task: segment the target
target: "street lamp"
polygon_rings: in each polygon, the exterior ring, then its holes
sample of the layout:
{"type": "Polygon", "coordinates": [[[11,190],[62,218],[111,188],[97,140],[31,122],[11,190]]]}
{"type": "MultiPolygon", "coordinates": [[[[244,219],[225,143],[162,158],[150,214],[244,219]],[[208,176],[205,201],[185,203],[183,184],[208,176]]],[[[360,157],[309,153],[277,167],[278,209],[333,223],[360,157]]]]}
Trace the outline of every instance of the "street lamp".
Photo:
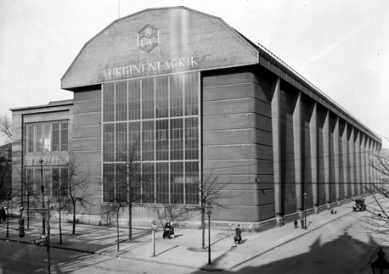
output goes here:
{"type": "Polygon", "coordinates": [[[207,207],[206,207],[208,218],[208,264],[211,264],[211,240],[210,236],[211,226],[210,219],[212,212],[211,213],[212,208],[211,203],[208,203],[207,207]]]}
{"type": "Polygon", "coordinates": [[[308,193],[304,192],[304,213],[305,221],[304,219],[305,229],[307,229],[307,219],[306,206],[306,202],[307,194],[308,193]]]}
{"type": "Polygon", "coordinates": [[[6,236],[8,239],[9,235],[9,224],[8,220],[9,216],[8,209],[8,204],[6,204],[4,208],[5,208],[6,212],[6,220],[7,232],[7,236],[6,236]]]}
{"type": "MultiPolygon", "coordinates": [[[[43,174],[43,160],[42,157],[39,161],[41,166],[41,185],[42,201],[42,208],[45,208],[44,199],[44,191],[43,174]]],[[[45,230],[45,217],[43,214],[42,219],[42,235],[45,235],[46,231],[45,230]]]]}
{"type": "Polygon", "coordinates": [[[379,273],[382,274],[384,269],[386,270],[385,273],[389,273],[389,263],[385,260],[384,255],[386,254],[382,251],[382,247],[380,247],[380,249],[377,254],[378,256],[378,257],[375,262],[371,263],[371,267],[373,272],[373,274],[375,274],[375,273],[374,269],[379,270],[379,273]]]}

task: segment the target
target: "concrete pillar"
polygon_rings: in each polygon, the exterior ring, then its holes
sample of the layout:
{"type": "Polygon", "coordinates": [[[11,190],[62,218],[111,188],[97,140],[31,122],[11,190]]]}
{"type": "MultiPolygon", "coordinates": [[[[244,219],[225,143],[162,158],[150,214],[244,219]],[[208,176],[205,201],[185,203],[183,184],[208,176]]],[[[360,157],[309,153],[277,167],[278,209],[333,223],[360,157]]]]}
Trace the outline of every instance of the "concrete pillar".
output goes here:
{"type": "Polygon", "coordinates": [[[348,193],[348,182],[349,184],[348,175],[348,164],[349,154],[348,135],[348,127],[347,123],[345,123],[341,139],[342,143],[342,152],[341,152],[343,163],[342,170],[343,168],[343,178],[339,178],[343,183],[345,199],[349,197],[350,193],[348,193]]]}
{"type": "Polygon", "coordinates": [[[359,130],[358,131],[356,137],[355,145],[356,149],[355,153],[356,157],[356,179],[356,193],[354,194],[358,195],[360,194],[361,176],[361,145],[360,147],[361,139],[361,134],[359,130]]]}
{"type": "Polygon", "coordinates": [[[362,134],[361,147],[361,194],[363,194],[365,193],[366,179],[366,148],[365,150],[366,144],[366,135],[364,134],[362,134]]]}
{"type": "Polygon", "coordinates": [[[335,182],[336,199],[339,203],[340,199],[340,162],[339,139],[339,117],[336,117],[335,127],[334,130],[333,141],[334,151],[333,149],[334,157],[334,171],[330,171],[335,173],[335,182]]]}
{"type": "Polygon", "coordinates": [[[273,154],[274,162],[273,160],[274,176],[275,212],[276,221],[278,226],[282,226],[283,224],[282,210],[281,181],[281,116],[281,108],[280,85],[280,79],[278,78],[273,92],[273,96],[271,104],[272,118],[272,127],[273,135],[272,133],[273,147],[273,154]]]}
{"type": "Polygon", "coordinates": [[[297,208],[298,212],[303,210],[303,200],[302,202],[303,197],[302,193],[303,189],[302,172],[302,135],[301,137],[302,132],[301,127],[302,129],[302,115],[301,96],[300,91],[297,96],[293,114],[293,136],[294,146],[295,176],[295,180],[297,208]]]}
{"type": "Polygon", "coordinates": [[[311,151],[311,169],[312,175],[311,173],[312,181],[312,188],[313,202],[315,209],[316,214],[318,209],[319,204],[318,189],[318,138],[317,115],[317,104],[318,103],[314,102],[310,123],[310,141],[311,147],[310,145],[311,151]]]}
{"type": "Polygon", "coordinates": [[[349,147],[350,167],[350,176],[349,181],[351,185],[351,192],[350,197],[352,197],[356,195],[355,188],[355,147],[355,138],[354,134],[355,130],[350,124],[351,130],[351,132],[349,142],[349,147]]]}
{"type": "Polygon", "coordinates": [[[330,138],[329,134],[330,134],[329,128],[330,120],[330,112],[327,110],[324,124],[323,129],[323,134],[324,150],[323,155],[324,159],[324,177],[325,187],[326,199],[327,205],[329,205],[331,201],[330,197],[330,138]]]}

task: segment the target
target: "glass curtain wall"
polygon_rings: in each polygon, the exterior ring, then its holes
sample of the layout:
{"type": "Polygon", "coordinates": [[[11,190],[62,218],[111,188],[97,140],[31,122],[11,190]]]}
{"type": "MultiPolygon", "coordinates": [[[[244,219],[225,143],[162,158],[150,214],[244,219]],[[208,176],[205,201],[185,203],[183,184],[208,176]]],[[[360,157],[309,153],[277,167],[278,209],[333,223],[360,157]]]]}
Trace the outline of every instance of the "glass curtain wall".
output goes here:
{"type": "Polygon", "coordinates": [[[199,204],[198,192],[199,164],[199,72],[145,78],[104,84],[103,89],[103,187],[103,202],[111,202],[121,198],[125,190],[117,185],[115,178],[120,177],[119,171],[130,151],[135,148],[139,156],[137,159],[140,169],[142,199],[140,203],[158,203],[199,204]]]}

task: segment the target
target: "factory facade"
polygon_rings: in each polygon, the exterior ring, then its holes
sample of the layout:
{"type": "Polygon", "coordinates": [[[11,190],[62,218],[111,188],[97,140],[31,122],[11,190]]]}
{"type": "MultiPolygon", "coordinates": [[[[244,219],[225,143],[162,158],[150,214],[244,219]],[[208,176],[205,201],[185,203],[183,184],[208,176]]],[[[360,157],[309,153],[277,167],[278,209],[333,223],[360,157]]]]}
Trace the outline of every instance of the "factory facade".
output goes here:
{"type": "MultiPolygon", "coordinates": [[[[379,176],[370,164],[381,147],[381,139],[313,85],[260,45],[254,44],[219,18],[183,7],[172,7],[145,10],[116,20],[86,43],[61,79],[61,89],[73,92],[73,101],[52,102],[48,105],[13,109],[13,124],[14,132],[13,165],[29,178],[39,178],[42,167],[46,189],[53,188],[53,176],[65,176],[72,157],[80,174],[88,176],[88,190],[94,198],[93,205],[78,212],[79,219],[96,223],[101,217],[101,205],[114,201],[121,193],[116,184],[118,166],[123,163],[120,155],[136,143],[138,148],[141,175],[152,174],[152,179],[144,180],[141,190],[148,194],[134,206],[134,219],[148,222],[155,218],[153,211],[156,207],[174,203],[188,206],[200,204],[197,185],[205,175],[212,174],[225,186],[222,191],[232,195],[224,203],[226,208],[213,208],[212,216],[213,222],[228,223],[237,222],[260,228],[262,224],[281,224],[305,209],[318,210],[336,205],[351,198],[363,195],[379,176]]],[[[200,220],[195,217],[190,221],[195,222],[200,220]]],[[[38,182],[33,189],[40,188],[38,182]]]]}

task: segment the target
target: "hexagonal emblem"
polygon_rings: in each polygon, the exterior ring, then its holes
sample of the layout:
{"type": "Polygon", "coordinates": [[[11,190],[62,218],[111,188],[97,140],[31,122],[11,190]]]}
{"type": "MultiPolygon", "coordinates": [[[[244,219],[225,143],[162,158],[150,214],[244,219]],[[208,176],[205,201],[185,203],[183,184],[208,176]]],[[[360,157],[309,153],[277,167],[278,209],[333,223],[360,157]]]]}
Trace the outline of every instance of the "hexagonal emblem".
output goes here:
{"type": "Polygon", "coordinates": [[[138,40],[137,38],[138,44],[138,48],[148,53],[152,51],[155,47],[159,45],[159,29],[149,24],[146,25],[146,26],[141,29],[138,33],[138,40]]]}

